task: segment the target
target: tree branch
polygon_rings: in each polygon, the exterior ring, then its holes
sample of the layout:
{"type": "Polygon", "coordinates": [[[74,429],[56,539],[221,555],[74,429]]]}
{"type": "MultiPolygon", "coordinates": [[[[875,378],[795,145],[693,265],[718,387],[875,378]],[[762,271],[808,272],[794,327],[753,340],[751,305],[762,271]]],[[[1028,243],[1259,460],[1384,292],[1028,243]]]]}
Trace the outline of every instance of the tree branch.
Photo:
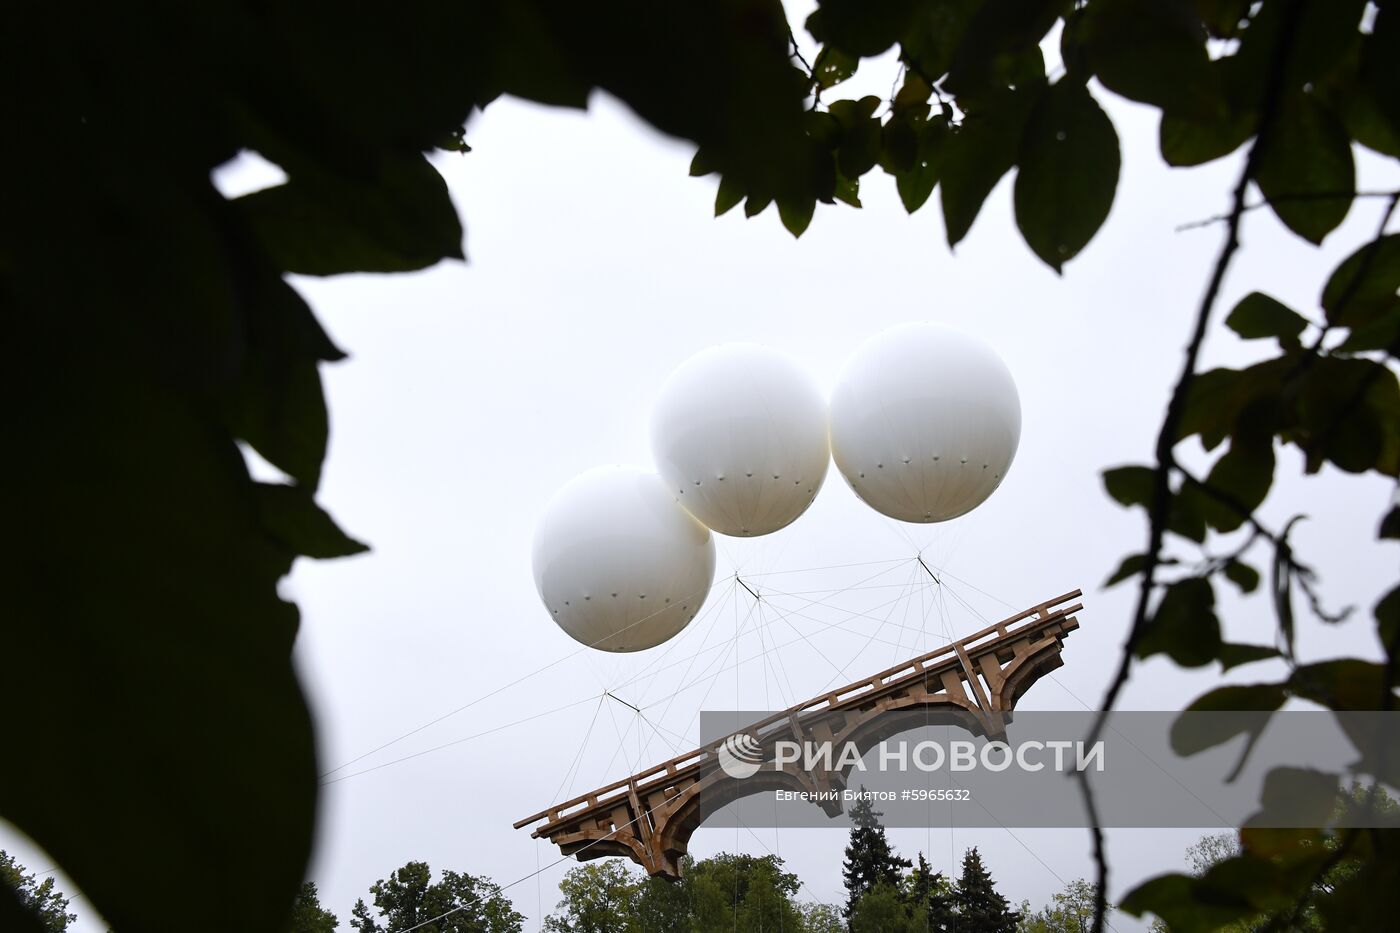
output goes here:
{"type": "MultiPolygon", "coordinates": [[[[1169,476],[1176,465],[1174,448],[1202,345],[1229,266],[1240,245],[1239,235],[1250,181],[1255,175],[1277,119],[1277,106],[1287,64],[1297,36],[1299,16],[1299,0],[1288,0],[1279,43],[1274,50],[1262,104],[1260,125],[1234,189],[1231,210],[1227,218],[1227,234],[1200,305],[1183,365],[1158,436],[1149,519],[1149,538],[1135,612],[1115,676],[1107,691],[1088,741],[1090,746],[1102,736],[1109,715],[1128,677],[1137,645],[1146,627],[1156,575],[1161,559],[1166,523],[1172,499],[1169,476]]],[[[1093,933],[1103,933],[1108,873],[1102,829],[1098,824],[1096,807],[1086,771],[1078,774],[1081,792],[1093,823],[1091,829],[1097,873],[1093,933]]]]}

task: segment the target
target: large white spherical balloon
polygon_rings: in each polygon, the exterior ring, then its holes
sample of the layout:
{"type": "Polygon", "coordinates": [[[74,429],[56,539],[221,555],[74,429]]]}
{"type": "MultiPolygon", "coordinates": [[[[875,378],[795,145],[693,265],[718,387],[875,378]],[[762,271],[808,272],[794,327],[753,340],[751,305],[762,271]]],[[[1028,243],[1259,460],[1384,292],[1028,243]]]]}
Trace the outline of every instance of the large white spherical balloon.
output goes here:
{"type": "Polygon", "coordinates": [[[905,324],[880,333],[860,346],[842,371],[831,401],[831,444],[836,465],[858,496],[879,512],[902,521],[923,523],[949,520],[969,512],[985,501],[1003,480],[1017,451],[1021,421],[1019,397],[1009,370],[993,350],[983,342],[945,327],[928,324],[905,324]]]}
{"type": "Polygon", "coordinates": [[[537,528],[533,548],[533,570],[538,593],[557,624],[574,639],[590,647],[617,652],[639,651],[661,644],[681,631],[697,613],[712,586],[715,570],[715,545],[710,531],[679,507],[660,477],[632,467],[601,467],[577,476],[556,493],[537,528]]]}
{"type": "Polygon", "coordinates": [[[653,453],[659,472],[679,502],[706,526],[725,535],[750,536],[768,534],[790,524],[807,509],[824,481],[830,458],[826,405],[816,385],[795,361],[772,349],[755,344],[728,344],[703,351],[683,363],[665,382],[653,413],[651,428],[653,453]]]}

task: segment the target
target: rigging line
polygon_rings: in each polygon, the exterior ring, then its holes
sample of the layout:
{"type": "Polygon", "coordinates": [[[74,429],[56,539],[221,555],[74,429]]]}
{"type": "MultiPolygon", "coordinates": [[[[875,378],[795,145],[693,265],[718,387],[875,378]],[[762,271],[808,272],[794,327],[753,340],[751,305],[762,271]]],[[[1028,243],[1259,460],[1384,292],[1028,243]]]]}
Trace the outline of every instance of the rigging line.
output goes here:
{"type": "Polygon", "coordinates": [[[592,701],[598,697],[590,696],[573,702],[470,735],[379,764],[333,778],[324,779],[319,782],[320,786],[326,786],[366,774],[479,738],[592,701]]]}
{"type": "MultiPolygon", "coordinates": [[[[798,694],[794,688],[782,653],[776,653],[777,666],[780,671],[787,686],[785,697],[785,708],[790,708],[796,703],[798,694]]],[[[772,620],[763,620],[765,630],[772,620]]],[[[773,648],[776,652],[776,642],[773,648]]],[[[760,610],[761,617],[764,610],[760,610]]],[[[780,693],[782,693],[781,684],[780,685],[780,693]]]]}
{"type": "MultiPolygon", "coordinates": [[[[701,639],[699,650],[684,658],[680,658],[669,665],[659,666],[652,671],[645,689],[639,687],[637,692],[643,695],[649,692],[652,686],[661,673],[683,663],[687,664],[682,679],[689,676],[696,660],[708,650],[706,646],[718,627],[718,623],[723,615],[723,609],[735,596],[736,588],[732,582],[729,589],[721,599],[707,610],[708,624],[701,639]]],[[[646,675],[644,673],[619,685],[619,687],[628,687],[639,682],[646,675]]],[[[669,652],[669,648],[655,662],[659,664],[669,652]]]]}
{"type": "MultiPolygon", "coordinates": [[[[626,736],[631,732],[631,722],[625,732],[618,729],[615,716],[611,705],[609,703],[608,708],[611,721],[618,739],[618,744],[602,773],[603,781],[606,781],[607,775],[612,773],[614,763],[617,759],[618,755],[622,754],[626,746],[626,736]]],[[[637,768],[633,767],[630,773],[636,773],[637,768]]]]}
{"type": "MultiPolygon", "coordinates": [[[[700,682],[704,680],[707,672],[713,664],[717,663],[722,666],[731,646],[728,641],[722,641],[714,647],[720,649],[720,653],[713,659],[705,664],[701,674],[695,682],[700,682]]],[[[676,697],[686,688],[682,687],[665,697],[666,707],[662,711],[659,718],[663,720],[667,717],[676,697]]],[[[693,668],[694,662],[699,656],[698,654],[691,658],[691,662],[682,678],[682,683],[693,668]]],[[[717,614],[713,627],[714,632],[719,630],[719,618],[717,614]]],[[[643,704],[648,708],[661,703],[661,698],[651,703],[643,704]]],[[[731,591],[731,595],[735,597],[732,601],[737,606],[737,595],[731,591]]],[[[716,671],[715,677],[719,676],[722,671],[716,671]]],[[[701,653],[705,651],[714,649],[703,649],[701,653]]]]}
{"type": "Polygon", "coordinates": [[[566,771],[559,787],[555,793],[555,798],[559,800],[566,786],[580,765],[582,757],[604,702],[604,697],[600,695],[598,705],[595,709],[593,716],[570,766],[566,771]]]}
{"type": "Polygon", "coordinates": [[[909,557],[900,557],[880,560],[821,566],[812,568],[798,568],[787,570],[752,572],[746,574],[748,578],[818,572],[829,570],[872,566],[884,564],[903,563],[908,561],[909,557]]]}
{"type": "Polygon", "coordinates": [[[842,678],[846,677],[846,670],[864,652],[883,629],[886,621],[893,615],[895,606],[902,598],[890,604],[890,608],[886,615],[886,619],[881,621],[880,625],[871,634],[864,645],[856,653],[847,664],[839,669],[835,677],[831,678],[822,688],[819,693],[827,690],[842,678]]]}
{"type": "MultiPolygon", "coordinates": [[[[411,730],[381,745],[343,763],[319,776],[322,779],[447,719],[529,679],[534,677],[552,668],[607,639],[627,630],[666,610],[663,606],[619,630],[580,647],[539,668],[485,694],[457,708],[411,730]]],[[[699,590],[689,598],[702,593],[709,594],[717,584],[712,584],[703,590],[699,590]]]]}
{"type": "Polygon", "coordinates": [[[1003,605],[1014,611],[1020,608],[976,586],[965,579],[958,576],[948,571],[943,566],[938,569],[942,575],[950,578],[988,598],[1003,605]]]}
{"type": "MultiPolygon", "coordinates": [[[[689,734],[710,694],[719,681],[719,675],[724,672],[721,670],[715,675],[700,702],[696,707],[684,730],[685,734],[689,734]]],[[[731,644],[736,660],[734,667],[737,681],[739,667],[742,662],[738,661],[739,653],[739,640],[737,636],[731,644]]],[[[753,610],[752,606],[744,619],[745,625],[753,610]]],[[[727,657],[728,651],[721,657],[727,657]]]]}

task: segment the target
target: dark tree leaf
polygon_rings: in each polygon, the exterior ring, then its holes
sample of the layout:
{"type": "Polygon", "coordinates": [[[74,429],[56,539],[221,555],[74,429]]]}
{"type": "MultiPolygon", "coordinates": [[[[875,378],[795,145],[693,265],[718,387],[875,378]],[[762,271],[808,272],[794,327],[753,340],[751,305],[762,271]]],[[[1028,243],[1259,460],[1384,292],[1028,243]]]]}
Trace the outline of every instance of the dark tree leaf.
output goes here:
{"type": "Polygon", "coordinates": [[[715,204],[715,216],[721,216],[739,204],[745,198],[745,193],[737,181],[731,176],[722,176],[717,190],[715,204]]]}
{"type": "Polygon", "coordinates": [[[1057,272],[1085,246],[1106,220],[1114,198],[1120,169],[1119,141],[1110,120],[1083,85],[1061,81],[1042,95],[1027,124],[1020,148],[1014,200],[1018,225],[1028,244],[1037,255],[1057,272]]]}
{"type": "Polygon", "coordinates": [[[1351,658],[1298,666],[1286,685],[1290,693],[1334,710],[1372,710],[1381,708],[1386,691],[1385,670],[1383,665],[1351,658]]]}
{"type": "Polygon", "coordinates": [[[1331,324],[1357,330],[1385,317],[1393,317],[1400,309],[1400,298],[1396,295],[1400,287],[1400,234],[1389,234],[1356,250],[1332,272],[1322,294],[1321,303],[1331,324]]]}
{"type": "Polygon", "coordinates": [[[1393,506],[1382,519],[1377,536],[1381,539],[1400,539],[1400,506],[1393,506]]]}
{"type": "Polygon", "coordinates": [[[1140,638],[1136,650],[1137,657],[1144,659],[1164,652],[1182,667],[1200,667],[1217,658],[1221,643],[1220,627],[1214,611],[1214,592],[1208,579],[1193,577],[1170,584],[1140,638]]]}
{"type": "Polygon", "coordinates": [[[1237,116],[1227,113],[1214,119],[1200,120],[1164,113],[1160,124],[1159,135],[1159,147],[1165,161],[1176,168],[1201,165],[1228,155],[1245,143],[1255,132],[1256,122],[1252,115],[1237,116]]]}
{"type": "Polygon", "coordinates": [[[273,261],[288,271],[313,275],[330,275],[359,271],[394,272],[422,269],[445,258],[462,258],[462,230],[442,177],[422,156],[387,158],[372,173],[362,177],[325,173],[294,176],[288,183],[238,198],[244,217],[273,261]]]}
{"type": "Polygon", "coordinates": [[[1226,502],[1204,491],[1199,498],[1203,517],[1216,530],[1225,533],[1237,530],[1263,501],[1272,485],[1275,462],[1271,433],[1266,432],[1238,433],[1232,439],[1229,449],[1213,466],[1205,481],[1206,485],[1223,496],[1226,502]]]}
{"type": "Polygon", "coordinates": [[[850,78],[856,71],[860,61],[859,57],[852,56],[834,47],[826,46],[820,52],[813,63],[814,78],[821,89],[828,89],[850,78]]]}
{"type": "Polygon", "coordinates": [[[1223,643],[1219,653],[1219,659],[1224,670],[1250,663],[1282,657],[1280,650],[1270,646],[1230,643],[1223,643]]]}
{"type": "Polygon", "coordinates": [[[1285,349],[1298,348],[1300,336],[1308,324],[1303,317],[1277,300],[1260,292],[1253,292],[1238,303],[1226,319],[1226,324],[1240,336],[1247,339],[1274,338],[1285,349]]]}
{"type": "Polygon", "coordinates": [[[1198,880],[1182,874],[1167,874],[1149,880],[1131,891],[1123,899],[1119,908],[1135,916],[1150,912],[1161,918],[1174,933],[1214,933],[1223,927],[1255,916],[1260,912],[1242,896],[1225,894],[1207,899],[1197,897],[1198,880]]]}
{"type": "Polygon", "coordinates": [[[1386,125],[1384,132],[1391,140],[1400,136],[1400,69],[1395,68],[1395,62],[1400,60],[1400,11],[1391,3],[1378,11],[1371,35],[1365,38],[1360,57],[1360,78],[1368,100],[1373,103],[1386,125]]]}
{"type": "Polygon", "coordinates": [[[944,86],[961,97],[981,99],[1044,77],[1044,63],[1039,44],[1057,20],[1072,5],[1066,0],[984,0],[966,27],[956,48],[944,86]]]}
{"type": "Polygon", "coordinates": [[[1246,109],[1259,110],[1285,31],[1285,21],[1290,16],[1298,16],[1289,58],[1284,68],[1281,85],[1284,98],[1292,97],[1307,86],[1323,83],[1330,73],[1341,65],[1356,43],[1358,27],[1365,0],[1335,0],[1327,3],[1264,3],[1242,31],[1239,49],[1231,58],[1235,60],[1234,86],[1231,92],[1237,103],[1246,109]]]}
{"type": "MultiPolygon", "coordinates": [[[[859,197],[860,179],[848,179],[838,175],[835,199],[856,208],[862,207],[859,197]]],[[[784,203],[780,202],[780,209],[784,203]]]]}
{"type": "MultiPolygon", "coordinates": [[[[1287,698],[1283,686],[1276,684],[1255,684],[1219,687],[1194,700],[1174,722],[1170,734],[1171,747],[1178,755],[1189,756],[1225,743],[1240,735],[1247,735],[1248,739],[1241,761],[1245,759],[1269,721],[1270,715],[1281,707],[1287,698]],[[1194,715],[1192,714],[1237,713],[1241,715],[1194,715]]],[[[1251,647],[1233,645],[1229,648],[1251,647]]]]}
{"type": "Polygon", "coordinates": [[[1127,466],[1108,470],[1103,473],[1103,479],[1106,491],[1116,501],[1125,506],[1131,507],[1139,504],[1145,508],[1150,506],[1154,481],[1153,469],[1145,466],[1127,466]]]}
{"type": "Polygon", "coordinates": [[[1130,99],[1154,105],[1175,116],[1209,122],[1221,118],[1225,101],[1205,47],[1206,33],[1190,0],[1097,0],[1086,9],[1085,39],[1093,71],[1106,87],[1130,99]]]}
{"type": "Polygon", "coordinates": [[[987,197],[999,181],[1015,164],[1025,122],[1043,90],[1043,85],[1037,85],[999,93],[981,109],[968,114],[959,130],[949,136],[940,182],[941,197],[948,243],[953,247],[965,237],[987,197]]]}
{"type": "Polygon", "coordinates": [[[1232,559],[1226,565],[1224,569],[1225,576],[1240,589],[1241,593],[1251,593],[1256,590],[1261,580],[1259,572],[1249,565],[1237,559],[1232,559]]]}
{"type": "Polygon", "coordinates": [[[1311,95],[1299,93],[1289,97],[1280,109],[1273,132],[1264,143],[1255,180],[1275,213],[1283,223],[1300,236],[1316,244],[1341,223],[1349,212],[1355,188],[1355,171],[1350,138],[1334,114],[1322,107],[1311,95]]]}
{"type": "Polygon", "coordinates": [[[806,22],[807,29],[818,41],[837,47],[856,57],[873,57],[882,53],[901,39],[920,4],[917,0],[824,0],[806,22]]]}
{"type": "Polygon", "coordinates": [[[1400,649],[1400,615],[1400,587],[1397,587],[1384,596],[1374,608],[1374,616],[1377,622],[1377,631],[1380,642],[1390,655],[1400,649]]]}
{"type": "MultiPolygon", "coordinates": [[[[800,237],[810,224],[815,208],[815,199],[798,200],[788,199],[780,199],[778,203],[779,216],[784,227],[795,237],[800,237]]],[[[858,198],[854,198],[854,206],[860,207],[858,198]]]]}
{"type": "Polygon", "coordinates": [[[746,218],[751,218],[760,214],[772,203],[772,197],[766,194],[750,193],[745,201],[744,210],[746,218]]]}
{"type": "Polygon", "coordinates": [[[896,172],[896,186],[903,205],[908,213],[916,211],[927,201],[938,182],[941,174],[949,133],[946,119],[939,115],[926,120],[913,123],[915,138],[915,149],[912,162],[906,169],[896,172]]]}
{"type": "Polygon", "coordinates": [[[1103,585],[1108,588],[1141,573],[1146,564],[1146,554],[1133,554],[1125,557],[1119,566],[1103,585]]]}
{"type": "Polygon", "coordinates": [[[328,421],[317,362],[343,358],[343,354],[333,345],[302,298],[291,286],[271,274],[249,274],[244,281],[247,351],[244,355],[243,372],[226,405],[231,430],[271,463],[313,491],[318,483],[327,442],[328,421]]]}
{"type": "Polygon", "coordinates": [[[1325,459],[1346,472],[1359,473],[1373,470],[1392,477],[1400,473],[1400,386],[1393,371],[1382,364],[1367,359],[1326,356],[1318,359],[1308,372],[1297,397],[1298,425],[1290,437],[1306,454],[1308,472],[1315,472],[1325,459]]]}
{"type": "Polygon", "coordinates": [[[1234,38],[1248,15],[1251,4],[1250,0],[1195,0],[1194,4],[1196,11],[1212,36],[1219,38],[1234,38]]]}
{"type": "Polygon", "coordinates": [[[1250,817],[1246,824],[1262,826],[1298,824],[1321,827],[1327,825],[1337,807],[1339,790],[1338,775],[1304,768],[1276,767],[1266,775],[1261,796],[1261,811],[1250,817]]]}
{"type": "MultiPolygon", "coordinates": [[[[983,0],[940,0],[919,4],[910,26],[901,38],[901,54],[903,59],[914,65],[921,74],[936,80],[946,74],[952,65],[955,54],[973,17],[981,5],[983,0]]],[[[927,92],[922,99],[929,98],[927,92]]]]}
{"type": "Polygon", "coordinates": [[[256,507],[261,524],[268,534],[292,554],[324,559],[349,556],[367,551],[366,545],[345,535],[330,516],[315,503],[309,492],[298,486],[279,484],[256,483],[255,487],[256,507]]]}

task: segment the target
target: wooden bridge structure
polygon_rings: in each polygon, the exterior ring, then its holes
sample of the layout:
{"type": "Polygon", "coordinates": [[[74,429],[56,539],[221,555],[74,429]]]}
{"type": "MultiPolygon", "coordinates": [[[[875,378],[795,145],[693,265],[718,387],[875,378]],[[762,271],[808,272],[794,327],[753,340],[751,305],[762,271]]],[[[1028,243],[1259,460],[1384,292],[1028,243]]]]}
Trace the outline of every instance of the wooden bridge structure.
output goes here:
{"type": "Polygon", "coordinates": [[[801,761],[777,767],[772,750],[777,741],[855,743],[862,754],[882,740],[920,726],[954,723],[986,737],[1001,737],[1019,698],[1041,676],[1060,667],[1064,638],[1078,627],[1081,591],[1075,590],[1035,606],[966,637],[754,723],[737,733],[751,738],[765,763],[754,775],[736,780],[719,767],[719,748],[730,736],[515,822],[516,829],[538,824],[531,837],[547,839],[581,861],[604,856],[628,856],[653,876],[676,878],[691,835],[709,813],[735,799],[781,788],[812,794],[831,817],[840,813],[840,795],[846,776],[841,770],[804,769],[801,761]]]}

